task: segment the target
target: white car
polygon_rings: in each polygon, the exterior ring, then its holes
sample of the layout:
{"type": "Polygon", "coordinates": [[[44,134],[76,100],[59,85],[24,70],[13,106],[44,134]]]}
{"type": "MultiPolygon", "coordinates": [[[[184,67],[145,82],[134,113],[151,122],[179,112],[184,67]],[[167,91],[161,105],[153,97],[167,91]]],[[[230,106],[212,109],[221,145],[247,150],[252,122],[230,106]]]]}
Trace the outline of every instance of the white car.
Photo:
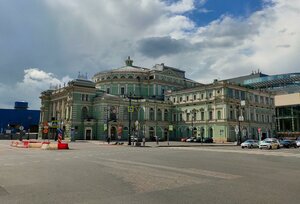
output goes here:
{"type": "Polygon", "coordinates": [[[299,148],[300,146],[300,140],[298,140],[300,139],[296,140],[296,143],[299,148]]]}
{"type": "Polygon", "coordinates": [[[278,140],[274,138],[266,138],[266,139],[260,142],[259,145],[259,149],[264,149],[262,148],[271,149],[278,149],[280,148],[280,144],[278,140]]]}
{"type": "Polygon", "coordinates": [[[193,142],[197,139],[195,137],[191,137],[187,139],[186,142],[193,142]]]}
{"type": "Polygon", "coordinates": [[[260,145],[258,145],[258,141],[257,140],[249,139],[247,140],[241,144],[241,148],[246,148],[244,147],[249,148],[256,148],[260,145]]]}

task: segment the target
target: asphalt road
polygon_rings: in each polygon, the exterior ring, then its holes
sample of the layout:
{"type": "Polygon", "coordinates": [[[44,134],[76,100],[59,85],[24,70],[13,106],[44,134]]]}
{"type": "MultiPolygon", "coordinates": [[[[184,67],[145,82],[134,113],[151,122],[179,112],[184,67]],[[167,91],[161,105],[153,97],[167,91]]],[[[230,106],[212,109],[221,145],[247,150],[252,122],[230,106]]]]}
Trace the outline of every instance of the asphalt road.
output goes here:
{"type": "Polygon", "coordinates": [[[300,203],[300,149],[261,150],[255,149],[248,150],[230,146],[178,147],[135,147],[107,145],[102,143],[83,143],[78,142],[70,144],[71,150],[57,151],[53,150],[25,149],[14,148],[9,146],[10,141],[0,141],[0,204],[13,203],[113,203],[218,203],[300,203]]]}

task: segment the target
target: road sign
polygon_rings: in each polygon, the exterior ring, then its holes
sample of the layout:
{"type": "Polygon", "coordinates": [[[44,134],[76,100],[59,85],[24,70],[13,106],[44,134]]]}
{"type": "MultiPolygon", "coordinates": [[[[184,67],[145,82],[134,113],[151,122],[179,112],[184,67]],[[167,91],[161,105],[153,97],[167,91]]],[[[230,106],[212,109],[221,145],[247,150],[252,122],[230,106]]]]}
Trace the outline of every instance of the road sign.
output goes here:
{"type": "Polygon", "coordinates": [[[134,106],[128,106],[128,112],[132,112],[130,113],[134,112],[134,106]]]}

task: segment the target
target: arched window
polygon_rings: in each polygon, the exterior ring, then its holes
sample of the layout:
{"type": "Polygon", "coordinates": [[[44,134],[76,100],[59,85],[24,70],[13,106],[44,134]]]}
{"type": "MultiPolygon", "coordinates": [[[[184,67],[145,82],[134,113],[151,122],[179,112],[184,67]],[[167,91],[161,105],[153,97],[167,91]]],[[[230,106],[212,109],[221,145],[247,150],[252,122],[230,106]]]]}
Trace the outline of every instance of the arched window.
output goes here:
{"type": "Polygon", "coordinates": [[[169,119],[169,117],[168,110],[164,110],[164,121],[168,121],[169,119]]]}
{"type": "Polygon", "coordinates": [[[83,120],[88,118],[88,111],[87,107],[83,107],[81,112],[81,116],[83,120]]]}
{"type": "Polygon", "coordinates": [[[162,120],[162,113],[161,109],[158,109],[157,112],[157,120],[160,121],[162,120]]]}
{"type": "Polygon", "coordinates": [[[148,119],[153,120],[154,120],[154,109],[152,108],[150,108],[149,113],[150,118],[148,119]]]}
{"type": "Polygon", "coordinates": [[[114,76],[113,79],[118,79],[118,77],[116,76],[114,76]]]}

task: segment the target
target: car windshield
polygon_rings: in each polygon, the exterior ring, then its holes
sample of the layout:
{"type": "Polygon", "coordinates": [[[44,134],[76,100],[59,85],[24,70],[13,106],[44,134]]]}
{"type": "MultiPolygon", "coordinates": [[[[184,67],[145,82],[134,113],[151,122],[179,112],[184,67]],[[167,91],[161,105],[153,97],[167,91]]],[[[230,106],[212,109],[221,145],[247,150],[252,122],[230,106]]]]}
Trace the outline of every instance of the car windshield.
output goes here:
{"type": "Polygon", "coordinates": [[[269,140],[267,140],[263,142],[267,143],[271,143],[271,141],[269,140]]]}

